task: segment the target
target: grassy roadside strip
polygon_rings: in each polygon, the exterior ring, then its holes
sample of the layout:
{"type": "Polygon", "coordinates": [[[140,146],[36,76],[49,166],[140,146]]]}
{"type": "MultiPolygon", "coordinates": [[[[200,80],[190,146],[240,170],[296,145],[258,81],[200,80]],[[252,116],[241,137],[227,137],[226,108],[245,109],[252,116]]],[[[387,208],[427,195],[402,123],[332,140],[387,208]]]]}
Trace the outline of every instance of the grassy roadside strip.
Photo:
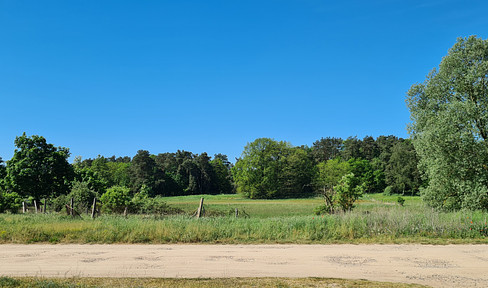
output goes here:
{"type": "Polygon", "coordinates": [[[145,287],[149,288],[154,287],[173,287],[192,288],[249,287],[311,287],[337,287],[335,288],[358,287],[368,288],[375,287],[409,288],[420,287],[428,287],[421,285],[370,281],[362,280],[329,279],[319,278],[235,278],[193,279],[175,279],[153,278],[20,278],[0,277],[0,287],[17,288],[29,287],[38,288],[71,288],[106,287],[145,287]]]}
{"type": "Polygon", "coordinates": [[[94,220],[87,218],[73,218],[56,214],[30,214],[20,215],[0,214],[0,243],[16,243],[20,244],[39,243],[103,243],[137,243],[160,244],[171,243],[240,244],[277,243],[318,244],[341,243],[375,243],[394,244],[409,243],[432,244],[465,244],[488,243],[488,227],[486,223],[486,213],[465,212],[449,213],[439,213],[428,209],[412,211],[395,207],[375,210],[373,206],[367,213],[358,210],[351,213],[319,216],[302,216],[258,218],[208,217],[197,219],[186,216],[172,216],[163,218],[134,215],[127,218],[114,215],[103,216],[94,220]]]}

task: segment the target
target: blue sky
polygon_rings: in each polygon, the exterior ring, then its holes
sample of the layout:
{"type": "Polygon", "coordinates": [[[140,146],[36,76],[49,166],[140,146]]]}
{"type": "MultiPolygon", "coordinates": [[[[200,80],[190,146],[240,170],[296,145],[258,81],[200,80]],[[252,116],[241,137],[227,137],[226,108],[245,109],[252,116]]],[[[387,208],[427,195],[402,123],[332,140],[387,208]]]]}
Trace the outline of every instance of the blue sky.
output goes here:
{"type": "Polygon", "coordinates": [[[228,1],[101,1],[97,0],[43,1],[0,0],[0,155],[5,161],[13,155],[15,137],[23,133],[41,135],[54,145],[68,147],[73,156],[92,157],[99,155],[133,156],[141,148],[154,154],[186,149],[195,153],[226,153],[232,160],[240,155],[245,144],[261,136],[288,141],[295,145],[310,145],[322,137],[333,137],[395,135],[407,138],[406,125],[409,121],[409,112],[405,105],[405,93],[412,84],[423,81],[430,70],[437,66],[458,37],[477,35],[485,40],[488,35],[487,1],[315,1],[311,0],[289,1],[228,1]]]}

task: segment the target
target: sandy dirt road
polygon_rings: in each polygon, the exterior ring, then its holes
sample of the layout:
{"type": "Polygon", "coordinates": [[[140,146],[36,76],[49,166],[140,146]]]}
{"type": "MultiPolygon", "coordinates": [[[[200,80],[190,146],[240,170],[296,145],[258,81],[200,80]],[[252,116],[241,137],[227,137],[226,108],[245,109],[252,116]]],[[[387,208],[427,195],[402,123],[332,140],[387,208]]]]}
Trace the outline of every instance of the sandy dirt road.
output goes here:
{"type": "Polygon", "coordinates": [[[0,275],[6,276],[81,277],[176,277],[184,278],[213,277],[326,277],[424,284],[435,287],[488,287],[488,245],[454,245],[442,246],[420,245],[15,245],[0,245],[0,275]]]}

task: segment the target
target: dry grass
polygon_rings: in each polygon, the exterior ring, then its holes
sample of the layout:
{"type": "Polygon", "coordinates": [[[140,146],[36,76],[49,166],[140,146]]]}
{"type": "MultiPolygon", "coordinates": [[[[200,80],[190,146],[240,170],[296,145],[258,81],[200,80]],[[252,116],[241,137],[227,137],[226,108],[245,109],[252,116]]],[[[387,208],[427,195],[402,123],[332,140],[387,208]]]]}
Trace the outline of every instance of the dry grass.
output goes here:
{"type": "Polygon", "coordinates": [[[207,288],[248,287],[261,287],[265,288],[278,287],[305,287],[309,288],[320,287],[347,288],[352,287],[372,288],[370,287],[386,288],[427,287],[423,285],[382,282],[378,282],[362,280],[329,279],[319,278],[231,278],[197,279],[172,279],[150,278],[49,278],[20,278],[0,277],[0,287],[17,287],[21,288],[25,287],[42,288],[77,288],[100,287],[149,287],[147,288],[158,287],[207,288]]]}

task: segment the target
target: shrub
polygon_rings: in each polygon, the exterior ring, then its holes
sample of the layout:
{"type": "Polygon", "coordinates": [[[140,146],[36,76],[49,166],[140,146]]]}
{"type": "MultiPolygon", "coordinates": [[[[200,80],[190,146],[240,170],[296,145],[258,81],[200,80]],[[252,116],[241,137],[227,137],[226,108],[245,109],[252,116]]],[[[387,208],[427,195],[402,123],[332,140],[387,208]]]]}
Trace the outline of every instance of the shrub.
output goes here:
{"type": "Polygon", "coordinates": [[[129,188],[118,186],[113,186],[106,191],[101,197],[101,201],[103,205],[103,209],[109,212],[118,213],[123,212],[125,208],[130,204],[129,188]]]}
{"type": "Polygon", "coordinates": [[[330,213],[330,207],[325,204],[317,206],[314,210],[314,214],[317,215],[321,215],[330,213]]]}
{"type": "Polygon", "coordinates": [[[139,193],[136,193],[130,202],[129,208],[132,213],[143,214],[157,214],[161,215],[182,213],[180,209],[170,207],[164,200],[161,196],[157,196],[154,198],[149,197],[146,189],[144,189],[144,184],[139,193]]]}
{"type": "Polygon", "coordinates": [[[95,197],[97,197],[97,193],[93,190],[89,188],[89,183],[85,182],[75,181],[73,184],[70,194],[65,199],[69,201],[72,197],[74,201],[74,207],[77,212],[81,213],[87,209],[91,206],[95,197]]]}
{"type": "Polygon", "coordinates": [[[400,195],[397,199],[398,204],[401,206],[403,206],[405,201],[406,200],[402,197],[400,195]]]}
{"type": "Polygon", "coordinates": [[[3,213],[7,211],[13,213],[17,213],[22,204],[22,198],[15,192],[8,193],[6,192],[1,192],[0,190],[0,213],[3,213]]]}
{"type": "Polygon", "coordinates": [[[354,203],[363,193],[365,189],[365,183],[360,184],[360,179],[356,177],[353,173],[350,173],[344,176],[343,176],[338,185],[333,188],[337,192],[334,196],[334,201],[341,207],[344,212],[352,210],[354,207],[354,203]]]}
{"type": "Polygon", "coordinates": [[[54,211],[58,212],[62,211],[65,207],[65,205],[69,203],[68,196],[66,195],[60,195],[52,200],[51,202],[51,206],[54,211]]]}

